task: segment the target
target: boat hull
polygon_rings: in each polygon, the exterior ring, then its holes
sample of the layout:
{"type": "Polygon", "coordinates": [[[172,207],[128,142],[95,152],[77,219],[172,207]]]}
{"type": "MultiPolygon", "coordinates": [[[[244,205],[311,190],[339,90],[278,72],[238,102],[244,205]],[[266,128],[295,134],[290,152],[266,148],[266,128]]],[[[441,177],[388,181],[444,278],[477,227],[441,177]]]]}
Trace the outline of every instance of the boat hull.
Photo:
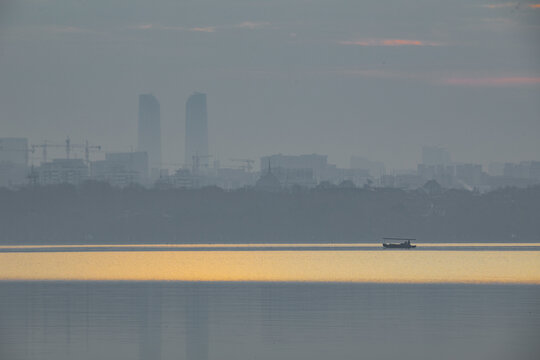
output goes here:
{"type": "Polygon", "coordinates": [[[403,249],[407,249],[416,248],[416,245],[404,244],[397,244],[387,243],[383,243],[383,247],[386,248],[403,249]]]}

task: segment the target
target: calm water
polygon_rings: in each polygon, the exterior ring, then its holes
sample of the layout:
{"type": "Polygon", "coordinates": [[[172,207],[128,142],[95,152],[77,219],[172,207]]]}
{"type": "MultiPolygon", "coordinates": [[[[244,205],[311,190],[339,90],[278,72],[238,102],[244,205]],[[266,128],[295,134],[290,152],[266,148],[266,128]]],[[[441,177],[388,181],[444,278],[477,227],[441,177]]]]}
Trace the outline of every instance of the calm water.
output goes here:
{"type": "Polygon", "coordinates": [[[345,284],[220,283],[136,282],[129,283],[101,282],[5,282],[0,284],[0,355],[2,359],[261,359],[536,359],[540,353],[540,287],[527,285],[345,284]]]}
{"type": "Polygon", "coordinates": [[[8,246],[0,247],[0,280],[120,280],[143,281],[161,280],[184,281],[259,281],[330,282],[438,283],[503,283],[540,284],[540,244],[421,244],[417,249],[405,250],[382,249],[381,244],[302,244],[276,245],[262,244],[257,245],[136,245],[66,246],[8,246]]]}
{"type": "Polygon", "coordinates": [[[291,249],[263,245],[256,247],[221,246],[165,248],[161,247],[35,248],[0,248],[0,329],[0,359],[322,359],[538,359],[540,355],[540,249],[539,245],[506,246],[446,245],[408,251],[381,251],[372,246],[351,249],[345,244],[339,251],[330,244],[322,246],[295,246],[291,249]]]}

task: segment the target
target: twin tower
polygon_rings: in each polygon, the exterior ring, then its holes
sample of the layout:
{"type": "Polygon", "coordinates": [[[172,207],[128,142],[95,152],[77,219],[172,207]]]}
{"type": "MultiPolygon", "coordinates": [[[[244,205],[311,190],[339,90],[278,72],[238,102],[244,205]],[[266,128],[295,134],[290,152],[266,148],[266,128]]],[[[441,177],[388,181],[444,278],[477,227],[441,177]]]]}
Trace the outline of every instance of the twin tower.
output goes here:
{"type": "MultiPolygon", "coordinates": [[[[185,165],[193,165],[193,161],[201,159],[201,163],[208,163],[208,132],[207,109],[206,94],[200,93],[194,93],[188,98],[185,108],[185,165]]],[[[138,120],[138,151],[143,151],[147,152],[149,161],[149,167],[154,174],[162,167],[161,150],[160,104],[154,95],[150,94],[141,94],[139,97],[138,120]]]]}

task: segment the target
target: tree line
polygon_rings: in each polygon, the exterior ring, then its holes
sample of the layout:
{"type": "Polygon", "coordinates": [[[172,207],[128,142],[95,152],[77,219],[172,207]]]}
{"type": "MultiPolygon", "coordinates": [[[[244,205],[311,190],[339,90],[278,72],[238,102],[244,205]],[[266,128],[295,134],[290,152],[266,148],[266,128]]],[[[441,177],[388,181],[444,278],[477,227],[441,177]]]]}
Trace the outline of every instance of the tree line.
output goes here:
{"type": "Polygon", "coordinates": [[[294,188],[277,192],[265,192],[250,188],[227,191],[214,187],[195,189],[148,189],[140,187],[115,188],[106,183],[88,182],[78,186],[66,185],[25,187],[17,190],[0,189],[0,244],[83,244],[192,243],[338,243],[375,242],[386,236],[416,237],[421,242],[540,242],[540,186],[525,188],[505,188],[482,194],[464,190],[451,190],[424,188],[409,191],[391,188],[318,187],[314,189],[294,188]]]}

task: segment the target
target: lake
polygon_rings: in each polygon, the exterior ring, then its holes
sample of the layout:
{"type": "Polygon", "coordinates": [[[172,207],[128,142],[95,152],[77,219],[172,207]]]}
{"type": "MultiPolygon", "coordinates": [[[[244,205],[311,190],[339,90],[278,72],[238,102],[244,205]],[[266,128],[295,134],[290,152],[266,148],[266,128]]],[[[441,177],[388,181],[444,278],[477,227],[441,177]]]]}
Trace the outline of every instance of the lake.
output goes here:
{"type": "Polygon", "coordinates": [[[7,359],[382,359],[539,359],[540,346],[540,244],[422,244],[415,250],[382,250],[378,244],[237,245],[182,245],[5,246],[0,248],[0,359],[7,359]]]}

